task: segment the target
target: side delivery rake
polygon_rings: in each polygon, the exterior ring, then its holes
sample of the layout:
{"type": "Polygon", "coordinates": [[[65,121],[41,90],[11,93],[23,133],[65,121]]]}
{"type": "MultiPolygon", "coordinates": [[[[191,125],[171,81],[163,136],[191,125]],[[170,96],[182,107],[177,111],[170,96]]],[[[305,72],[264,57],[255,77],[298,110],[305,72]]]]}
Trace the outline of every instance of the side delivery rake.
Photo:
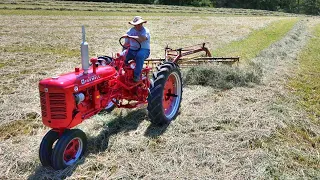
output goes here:
{"type": "Polygon", "coordinates": [[[234,64],[235,62],[239,63],[240,57],[212,57],[210,52],[207,47],[205,47],[206,42],[201,44],[198,44],[193,46],[182,48],[174,49],[168,47],[168,45],[165,49],[165,58],[160,58],[156,59],[154,58],[150,58],[145,60],[145,64],[149,66],[150,67],[155,67],[161,63],[164,62],[172,62],[177,64],[181,67],[191,67],[205,63],[213,63],[234,64]],[[201,52],[205,52],[205,56],[196,56],[190,57],[190,56],[201,52]]]}

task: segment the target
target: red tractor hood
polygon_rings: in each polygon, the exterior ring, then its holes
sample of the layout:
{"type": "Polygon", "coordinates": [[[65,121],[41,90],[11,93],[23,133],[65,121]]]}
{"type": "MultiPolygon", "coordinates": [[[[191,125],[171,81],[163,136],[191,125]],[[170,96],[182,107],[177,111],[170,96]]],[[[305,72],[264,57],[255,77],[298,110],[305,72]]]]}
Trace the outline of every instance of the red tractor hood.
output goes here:
{"type": "Polygon", "coordinates": [[[65,88],[76,85],[81,86],[88,84],[97,80],[108,78],[115,75],[116,71],[114,67],[110,66],[100,66],[96,68],[96,73],[93,73],[93,71],[92,66],[91,66],[88,72],[88,74],[83,74],[83,70],[81,70],[73,72],[63,74],[51,78],[47,78],[40,81],[39,84],[40,85],[48,87],[51,86],[63,88],[65,88]]]}

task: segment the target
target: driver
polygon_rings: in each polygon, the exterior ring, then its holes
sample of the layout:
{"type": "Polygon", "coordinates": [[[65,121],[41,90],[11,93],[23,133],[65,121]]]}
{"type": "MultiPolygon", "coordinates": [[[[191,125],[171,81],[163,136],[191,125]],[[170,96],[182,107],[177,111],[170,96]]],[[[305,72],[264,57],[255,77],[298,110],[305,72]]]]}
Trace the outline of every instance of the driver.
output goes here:
{"type": "Polygon", "coordinates": [[[150,35],[149,31],[145,26],[144,28],[143,24],[148,22],[144,20],[139,16],[135,16],[132,21],[128,23],[134,26],[128,30],[126,34],[121,37],[127,38],[126,39],[124,46],[130,47],[127,54],[125,62],[127,65],[129,60],[134,59],[136,63],[136,68],[135,66],[133,81],[137,83],[140,79],[140,75],[143,67],[144,61],[145,59],[149,57],[150,53],[150,35]],[[141,44],[141,48],[139,49],[140,46],[139,43],[141,44]]]}

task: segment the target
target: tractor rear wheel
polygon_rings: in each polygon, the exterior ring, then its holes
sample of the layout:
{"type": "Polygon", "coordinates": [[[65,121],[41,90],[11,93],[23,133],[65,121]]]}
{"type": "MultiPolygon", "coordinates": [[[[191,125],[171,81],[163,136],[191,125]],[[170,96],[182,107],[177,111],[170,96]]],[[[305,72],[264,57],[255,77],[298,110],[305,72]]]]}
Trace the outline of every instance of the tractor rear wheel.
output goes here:
{"type": "Polygon", "coordinates": [[[161,125],[170,123],[174,119],[175,119],[178,114],[182,98],[182,82],[181,73],[178,66],[171,62],[165,62],[165,63],[157,67],[158,71],[153,74],[153,83],[151,83],[149,96],[148,97],[148,115],[152,123],[157,125],[161,125]]]}
{"type": "Polygon", "coordinates": [[[62,135],[56,144],[53,150],[51,161],[52,161],[52,167],[56,170],[63,169],[68,166],[73,165],[79,160],[86,150],[87,146],[87,138],[84,132],[78,129],[73,129],[69,130],[66,130],[62,135]]]}
{"type": "Polygon", "coordinates": [[[39,151],[39,155],[40,161],[43,166],[51,166],[51,159],[52,155],[53,145],[59,138],[59,136],[58,132],[51,130],[47,132],[47,133],[43,138],[40,145],[39,151]]]}

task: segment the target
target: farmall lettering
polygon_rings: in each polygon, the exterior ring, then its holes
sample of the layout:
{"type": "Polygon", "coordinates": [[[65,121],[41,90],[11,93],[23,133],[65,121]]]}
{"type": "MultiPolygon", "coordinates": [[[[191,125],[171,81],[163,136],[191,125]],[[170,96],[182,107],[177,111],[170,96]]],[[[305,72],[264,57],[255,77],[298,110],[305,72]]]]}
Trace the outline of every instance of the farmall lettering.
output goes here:
{"type": "Polygon", "coordinates": [[[85,84],[91,82],[95,80],[100,79],[100,76],[98,75],[94,75],[94,76],[82,79],[80,80],[82,81],[80,81],[83,86],[85,84]]]}

